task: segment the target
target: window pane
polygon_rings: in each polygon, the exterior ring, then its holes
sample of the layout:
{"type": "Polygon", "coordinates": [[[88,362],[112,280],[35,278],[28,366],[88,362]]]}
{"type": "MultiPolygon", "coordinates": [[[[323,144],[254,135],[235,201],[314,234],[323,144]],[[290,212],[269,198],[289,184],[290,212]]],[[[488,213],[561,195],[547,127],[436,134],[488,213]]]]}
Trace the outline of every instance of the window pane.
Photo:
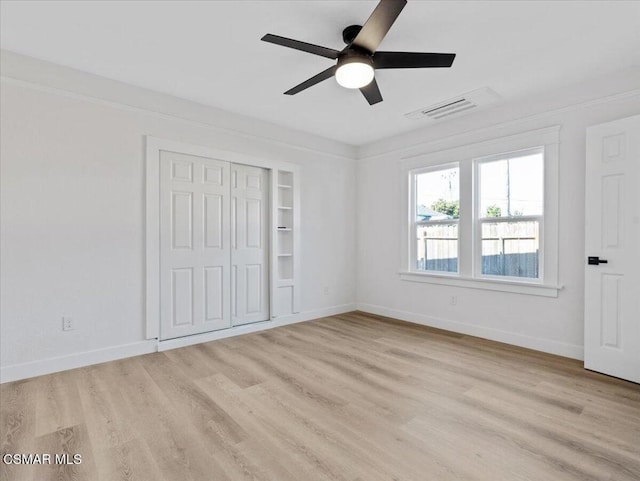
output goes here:
{"type": "Polygon", "coordinates": [[[437,220],[448,219],[455,219],[459,218],[459,168],[451,168],[418,174],[415,176],[416,208],[415,217],[417,221],[437,220]]]}
{"type": "Polygon", "coordinates": [[[458,226],[455,222],[454,224],[446,224],[426,225],[418,226],[416,230],[417,254],[416,269],[426,271],[458,272],[458,226]]]}
{"type": "Polygon", "coordinates": [[[516,157],[494,161],[481,162],[479,167],[480,171],[480,217],[496,217],[534,215],[543,215],[543,153],[541,149],[532,153],[516,157]]]}
{"type": "Polygon", "coordinates": [[[487,275],[532,278],[539,278],[539,223],[535,221],[525,221],[521,222],[482,222],[482,274],[487,275]]]}

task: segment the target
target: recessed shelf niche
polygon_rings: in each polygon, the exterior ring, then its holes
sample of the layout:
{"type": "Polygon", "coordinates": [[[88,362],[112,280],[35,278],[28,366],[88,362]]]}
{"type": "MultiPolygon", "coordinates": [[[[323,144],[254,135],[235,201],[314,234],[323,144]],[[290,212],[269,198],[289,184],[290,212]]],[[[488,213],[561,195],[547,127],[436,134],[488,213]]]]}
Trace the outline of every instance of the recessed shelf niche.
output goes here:
{"type": "Polygon", "coordinates": [[[297,244],[299,229],[299,220],[298,205],[299,194],[296,182],[296,175],[293,171],[278,169],[275,173],[276,194],[275,199],[276,237],[277,241],[273,251],[275,255],[275,282],[273,300],[275,306],[274,317],[289,315],[299,311],[298,304],[299,291],[297,273],[297,267],[299,260],[299,256],[297,244]]]}

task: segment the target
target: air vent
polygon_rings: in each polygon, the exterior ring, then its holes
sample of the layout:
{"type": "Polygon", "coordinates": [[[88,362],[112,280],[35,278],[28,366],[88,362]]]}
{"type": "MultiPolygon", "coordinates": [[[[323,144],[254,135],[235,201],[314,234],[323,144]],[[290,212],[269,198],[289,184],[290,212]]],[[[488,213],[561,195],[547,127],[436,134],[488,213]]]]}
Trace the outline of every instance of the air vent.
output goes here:
{"type": "Polygon", "coordinates": [[[462,95],[418,110],[404,115],[408,118],[413,119],[429,119],[434,121],[453,116],[461,115],[478,107],[487,105],[496,101],[499,99],[499,95],[489,88],[482,88],[462,95]]]}

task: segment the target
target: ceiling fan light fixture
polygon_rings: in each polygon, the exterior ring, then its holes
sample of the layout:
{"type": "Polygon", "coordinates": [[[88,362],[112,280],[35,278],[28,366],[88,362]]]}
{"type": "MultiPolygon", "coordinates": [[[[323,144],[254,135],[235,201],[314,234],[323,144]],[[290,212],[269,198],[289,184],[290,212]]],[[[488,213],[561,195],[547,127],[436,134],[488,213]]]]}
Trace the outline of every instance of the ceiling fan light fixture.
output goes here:
{"type": "Polygon", "coordinates": [[[455,58],[455,53],[406,52],[390,51],[378,51],[379,46],[407,3],[407,0],[380,0],[364,25],[349,25],[343,31],[342,37],[346,45],[341,51],[297,40],[270,34],[264,35],[260,40],[338,61],[334,65],[286,91],[284,95],[295,95],[334,76],[340,86],[351,89],[359,89],[370,106],[383,101],[375,76],[376,69],[450,68],[455,58]]]}
{"type": "Polygon", "coordinates": [[[338,60],[337,69],[335,75],[338,84],[346,88],[353,89],[357,89],[367,86],[374,78],[374,69],[372,61],[366,56],[344,57],[338,60]]]}

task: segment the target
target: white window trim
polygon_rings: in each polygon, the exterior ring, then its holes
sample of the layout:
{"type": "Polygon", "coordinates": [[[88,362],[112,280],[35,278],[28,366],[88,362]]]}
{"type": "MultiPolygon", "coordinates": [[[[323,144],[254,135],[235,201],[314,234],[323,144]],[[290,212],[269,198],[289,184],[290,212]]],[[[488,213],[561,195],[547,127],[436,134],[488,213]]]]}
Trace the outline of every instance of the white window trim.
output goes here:
{"type": "Polygon", "coordinates": [[[560,125],[545,128],[449,149],[409,157],[401,160],[400,170],[403,200],[401,218],[406,220],[402,232],[401,266],[398,274],[402,280],[515,293],[556,297],[562,287],[558,283],[558,206],[559,140],[560,125]],[[458,273],[447,273],[415,271],[412,265],[412,234],[414,223],[411,208],[414,204],[412,178],[413,173],[444,168],[449,164],[460,163],[460,212],[475,212],[478,186],[472,184],[477,178],[473,170],[477,164],[476,159],[483,159],[504,153],[531,149],[537,147],[544,147],[544,194],[543,221],[540,226],[542,243],[540,249],[542,253],[540,268],[542,280],[522,280],[514,278],[496,278],[488,276],[479,277],[474,266],[476,254],[473,240],[477,233],[475,216],[461,215],[458,225],[458,273]]]}

